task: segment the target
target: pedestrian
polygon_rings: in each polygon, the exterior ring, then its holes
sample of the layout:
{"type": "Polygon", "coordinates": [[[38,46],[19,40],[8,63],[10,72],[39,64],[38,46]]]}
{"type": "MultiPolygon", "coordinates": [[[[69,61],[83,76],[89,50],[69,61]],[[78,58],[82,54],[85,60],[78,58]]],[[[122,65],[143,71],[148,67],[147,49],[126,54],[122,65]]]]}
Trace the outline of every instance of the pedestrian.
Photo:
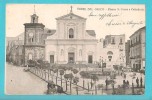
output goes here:
{"type": "Polygon", "coordinates": [[[127,79],[127,85],[129,85],[129,81],[127,79]]]}
{"type": "Polygon", "coordinates": [[[123,83],[123,88],[125,88],[125,87],[126,82],[124,78],[123,83]]]}
{"type": "Polygon", "coordinates": [[[134,94],[134,83],[132,83],[132,94],[134,94]]]}
{"type": "Polygon", "coordinates": [[[90,82],[91,88],[91,90],[93,86],[93,82],[90,82]]]}
{"type": "Polygon", "coordinates": [[[138,76],[136,80],[137,87],[139,87],[139,81],[138,76]]]}
{"type": "Polygon", "coordinates": [[[124,72],[124,77],[126,80],[126,74],[124,72]]]}
{"type": "Polygon", "coordinates": [[[129,88],[129,82],[128,79],[126,83],[128,88],[129,88]]]}
{"type": "Polygon", "coordinates": [[[141,76],[140,81],[140,86],[142,89],[142,86],[143,80],[141,76]]]}
{"type": "Polygon", "coordinates": [[[122,73],[121,71],[121,75],[122,77],[122,73]]]}
{"type": "Polygon", "coordinates": [[[107,90],[108,82],[107,77],[105,81],[106,86],[106,90],[107,90]]]}

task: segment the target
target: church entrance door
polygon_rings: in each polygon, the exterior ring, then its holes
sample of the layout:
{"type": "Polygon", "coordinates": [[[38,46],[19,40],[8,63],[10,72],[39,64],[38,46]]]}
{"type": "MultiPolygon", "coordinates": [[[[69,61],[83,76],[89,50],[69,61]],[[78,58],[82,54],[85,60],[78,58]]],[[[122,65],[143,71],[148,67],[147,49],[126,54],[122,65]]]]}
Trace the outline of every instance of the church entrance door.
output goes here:
{"type": "Polygon", "coordinates": [[[50,55],[50,63],[54,63],[54,55],[50,55]]]}
{"type": "Polygon", "coordinates": [[[74,52],[69,52],[68,55],[68,62],[70,63],[74,63],[75,62],[74,59],[75,61],[74,56],[75,58],[74,52]]]}
{"type": "Polygon", "coordinates": [[[93,63],[93,56],[92,55],[88,55],[88,63],[93,63]]]}

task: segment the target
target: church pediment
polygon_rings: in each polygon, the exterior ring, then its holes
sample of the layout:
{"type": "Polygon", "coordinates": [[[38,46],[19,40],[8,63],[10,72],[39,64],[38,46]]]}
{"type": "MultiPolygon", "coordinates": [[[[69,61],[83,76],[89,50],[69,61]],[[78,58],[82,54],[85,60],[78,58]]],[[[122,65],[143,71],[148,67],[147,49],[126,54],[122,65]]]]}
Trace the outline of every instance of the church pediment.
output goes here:
{"type": "Polygon", "coordinates": [[[87,19],[80,16],[76,15],[72,13],[69,13],[69,14],[56,18],[58,20],[63,20],[76,19],[80,19],[78,20],[82,19],[80,20],[85,20],[87,19]]]}

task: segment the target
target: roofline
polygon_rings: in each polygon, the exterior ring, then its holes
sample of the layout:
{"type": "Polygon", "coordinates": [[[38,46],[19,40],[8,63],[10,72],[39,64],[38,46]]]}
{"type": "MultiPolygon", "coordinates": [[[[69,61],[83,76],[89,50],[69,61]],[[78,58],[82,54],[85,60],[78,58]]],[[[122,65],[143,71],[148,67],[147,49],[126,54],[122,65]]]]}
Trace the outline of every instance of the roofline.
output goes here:
{"type": "MultiPolygon", "coordinates": [[[[83,19],[84,20],[88,19],[83,17],[82,17],[73,13],[69,13],[69,14],[66,14],[62,16],[55,18],[57,20],[63,20],[61,18],[69,15],[70,14],[72,14],[83,19]]],[[[65,20],[65,19],[64,18],[64,20],[65,20]]],[[[68,19],[67,18],[67,20],[68,20],[68,19]]]]}
{"type": "Polygon", "coordinates": [[[135,31],[129,38],[130,38],[134,35],[139,31],[143,29],[146,29],[146,26],[142,27],[135,31]]]}
{"type": "Polygon", "coordinates": [[[104,37],[109,36],[122,36],[126,34],[120,34],[118,35],[107,35],[104,37]]]}

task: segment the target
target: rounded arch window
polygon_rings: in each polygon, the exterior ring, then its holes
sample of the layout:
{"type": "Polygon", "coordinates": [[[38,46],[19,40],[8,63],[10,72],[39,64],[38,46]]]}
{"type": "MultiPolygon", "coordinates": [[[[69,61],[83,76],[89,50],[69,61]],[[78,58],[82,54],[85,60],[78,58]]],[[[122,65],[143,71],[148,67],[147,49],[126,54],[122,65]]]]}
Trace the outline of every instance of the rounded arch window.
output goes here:
{"type": "Polygon", "coordinates": [[[69,30],[69,38],[74,38],[74,31],[71,27],[69,30]]]}
{"type": "Polygon", "coordinates": [[[107,54],[108,55],[113,55],[113,52],[112,51],[108,51],[107,54]]]}
{"type": "Polygon", "coordinates": [[[112,59],[113,52],[112,51],[108,51],[107,53],[109,61],[113,60],[112,59]]]}

